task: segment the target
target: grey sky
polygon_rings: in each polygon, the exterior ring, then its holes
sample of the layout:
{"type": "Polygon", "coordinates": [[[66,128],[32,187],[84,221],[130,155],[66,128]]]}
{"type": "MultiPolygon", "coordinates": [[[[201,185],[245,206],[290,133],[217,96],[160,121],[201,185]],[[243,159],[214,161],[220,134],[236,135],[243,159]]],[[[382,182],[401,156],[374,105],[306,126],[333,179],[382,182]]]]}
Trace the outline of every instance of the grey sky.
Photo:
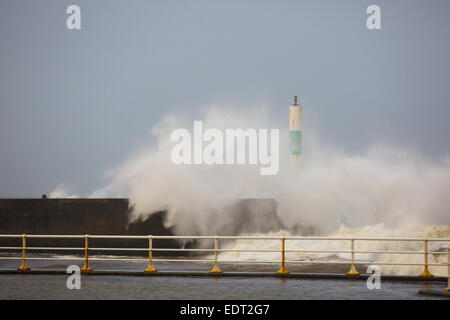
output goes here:
{"type": "Polygon", "coordinates": [[[450,4],[449,0],[367,1],[113,1],[34,1],[0,0],[0,197],[34,197],[52,190],[61,182],[69,183],[75,192],[86,195],[103,184],[102,176],[105,170],[118,164],[150,138],[149,129],[170,109],[187,114],[211,103],[248,105],[269,104],[277,117],[285,118],[293,95],[297,94],[304,108],[308,108],[319,126],[321,136],[331,143],[352,152],[362,150],[374,143],[381,142],[414,148],[432,157],[438,157],[450,153],[449,58],[450,4]],[[80,5],[82,13],[82,31],[70,31],[65,28],[66,8],[71,4],[80,5]],[[366,7],[377,3],[381,8],[382,30],[371,31],[366,28],[366,7]]]}

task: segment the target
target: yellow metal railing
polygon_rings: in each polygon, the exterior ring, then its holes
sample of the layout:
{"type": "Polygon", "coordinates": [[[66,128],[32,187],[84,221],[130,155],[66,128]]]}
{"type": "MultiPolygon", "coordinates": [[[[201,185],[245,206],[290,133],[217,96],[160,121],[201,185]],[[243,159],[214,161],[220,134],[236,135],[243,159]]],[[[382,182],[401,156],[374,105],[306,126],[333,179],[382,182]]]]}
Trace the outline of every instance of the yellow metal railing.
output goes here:
{"type": "Polygon", "coordinates": [[[218,238],[216,235],[214,238],[214,266],[212,270],[209,272],[214,273],[220,273],[222,272],[218,266],[218,249],[219,251],[218,242],[218,238]]]}
{"type": "Polygon", "coordinates": [[[443,248],[447,249],[447,257],[448,273],[448,280],[447,289],[446,287],[445,291],[450,292],[450,246],[448,246],[443,248]]]}
{"type": "Polygon", "coordinates": [[[26,261],[39,260],[79,260],[84,261],[84,266],[80,269],[86,273],[93,270],[89,263],[91,261],[148,261],[148,267],[143,271],[148,273],[157,272],[153,262],[191,262],[214,263],[210,273],[221,273],[219,262],[225,264],[253,263],[272,264],[281,264],[280,268],[276,274],[289,274],[286,264],[323,264],[350,265],[350,270],[346,273],[349,277],[359,275],[356,265],[366,265],[371,264],[401,266],[423,266],[423,272],[418,276],[423,277],[433,277],[429,270],[429,266],[448,266],[448,272],[450,277],[450,261],[446,263],[429,263],[429,255],[442,255],[447,254],[450,259],[450,247],[447,252],[439,251],[429,251],[429,242],[442,242],[450,245],[450,238],[355,238],[333,237],[284,237],[224,236],[126,236],[100,235],[30,235],[0,234],[0,245],[2,238],[17,238],[22,240],[22,247],[0,247],[0,251],[15,250],[21,250],[21,257],[5,257],[0,256],[0,260],[22,260],[18,270],[24,272],[31,270],[26,261]],[[423,243],[423,251],[389,251],[355,250],[355,242],[374,242],[385,241],[402,242],[419,241],[423,243]],[[320,250],[287,250],[285,244],[289,241],[348,241],[350,245],[349,250],[334,250],[330,249],[320,250]],[[280,249],[231,249],[219,247],[219,240],[256,240],[260,241],[269,240],[281,240],[280,249]],[[117,248],[109,247],[101,248],[89,246],[89,239],[148,239],[148,248],[117,248]],[[423,262],[400,262],[368,261],[356,260],[355,254],[412,254],[423,255],[423,262]],[[153,239],[180,240],[213,240],[213,248],[154,248],[153,239]],[[286,253],[341,253],[350,254],[350,261],[340,261],[318,260],[314,261],[298,260],[286,260],[286,253]],[[219,259],[219,252],[255,252],[280,253],[280,260],[229,260],[219,259]],[[39,247],[27,246],[27,240],[35,238],[60,239],[84,239],[84,247],[39,247]],[[148,259],[132,257],[128,258],[119,257],[115,258],[103,257],[89,258],[89,251],[148,251],[148,259]],[[27,257],[27,252],[59,250],[82,251],[85,256],[81,258],[48,257],[27,257]],[[178,258],[174,259],[160,258],[155,259],[152,254],[156,252],[195,252],[213,255],[212,259],[208,257],[194,258],[178,258]]]}
{"type": "Polygon", "coordinates": [[[152,262],[153,258],[153,240],[151,234],[148,238],[149,246],[149,263],[148,267],[143,271],[148,272],[157,272],[157,271],[153,266],[152,262]]]}
{"type": "Polygon", "coordinates": [[[81,269],[81,271],[86,271],[84,272],[91,271],[92,271],[92,269],[89,265],[89,236],[87,235],[85,235],[85,246],[84,250],[85,256],[84,260],[85,264],[84,265],[81,269]]]}
{"type": "Polygon", "coordinates": [[[355,264],[355,252],[354,245],[355,239],[351,239],[351,260],[350,269],[347,273],[347,275],[352,276],[359,275],[359,273],[356,269],[355,264]]]}
{"type": "Polygon", "coordinates": [[[26,265],[26,236],[24,233],[22,236],[22,263],[18,270],[22,271],[26,271],[31,269],[26,265]]]}
{"type": "Polygon", "coordinates": [[[285,264],[286,263],[285,256],[285,251],[286,253],[285,246],[285,239],[284,235],[281,239],[281,265],[280,270],[276,273],[279,274],[289,274],[289,271],[286,269],[285,264]]]}

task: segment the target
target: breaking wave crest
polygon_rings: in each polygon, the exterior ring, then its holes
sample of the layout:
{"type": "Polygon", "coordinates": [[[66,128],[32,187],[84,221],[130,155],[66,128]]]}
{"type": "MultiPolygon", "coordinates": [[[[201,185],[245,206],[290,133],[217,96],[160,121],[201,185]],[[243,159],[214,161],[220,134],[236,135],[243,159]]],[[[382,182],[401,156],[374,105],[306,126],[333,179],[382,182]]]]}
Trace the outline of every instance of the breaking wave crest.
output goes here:
{"type": "MultiPolygon", "coordinates": [[[[231,219],[239,219],[233,211],[233,203],[242,198],[256,198],[275,199],[277,206],[275,214],[281,223],[265,235],[280,235],[284,233],[297,236],[316,235],[368,237],[450,237],[450,196],[450,156],[434,159],[429,158],[413,150],[380,142],[361,152],[347,153],[338,146],[330,146],[323,142],[306,123],[300,172],[294,172],[289,167],[289,135],[287,130],[280,129],[280,172],[275,176],[260,176],[258,166],[242,165],[174,165],[170,160],[171,148],[170,133],[177,128],[192,128],[193,120],[202,120],[204,128],[243,128],[286,128],[286,122],[276,123],[265,108],[236,108],[225,106],[204,109],[200,116],[188,118],[170,114],[152,129],[158,144],[144,148],[108,174],[109,183],[92,194],[93,197],[118,196],[128,195],[133,211],[133,220],[144,219],[156,211],[167,211],[167,223],[177,235],[204,235],[225,234],[231,219]]],[[[370,251],[394,250],[405,251],[421,251],[423,245],[418,242],[361,242],[356,243],[356,249],[370,251]]],[[[404,262],[420,262],[423,256],[410,254],[358,254],[356,259],[404,262]]],[[[303,241],[287,243],[288,248],[302,250],[328,247],[338,250],[348,250],[349,244],[336,241],[323,242],[303,241]]],[[[414,274],[419,273],[420,267],[408,266],[396,267],[382,266],[383,272],[414,274]]],[[[318,253],[312,254],[288,253],[294,259],[331,259],[333,254],[318,253]]],[[[222,253],[221,257],[232,259],[242,257],[261,260],[261,253],[222,253]]],[[[266,214],[262,220],[256,214],[250,223],[254,224],[252,233],[265,225],[266,214]]],[[[241,240],[229,245],[238,248],[252,247],[254,242],[241,240]]],[[[279,241],[266,241],[261,245],[265,248],[279,248],[279,241]]],[[[437,255],[430,255],[430,264],[443,258],[437,255]]],[[[434,251],[439,249],[439,243],[430,243],[430,248],[434,251]]],[[[348,259],[348,254],[342,253],[333,258],[348,259]]]]}
{"type": "MultiPolygon", "coordinates": [[[[342,227],[335,233],[328,235],[332,237],[353,238],[450,238],[450,226],[439,226],[409,227],[398,229],[389,229],[381,224],[352,229],[342,227]]],[[[241,239],[224,245],[224,249],[243,250],[274,250],[278,252],[222,252],[218,255],[220,260],[235,261],[239,260],[262,261],[280,261],[280,240],[251,240],[241,239]]],[[[377,251],[424,252],[424,241],[355,241],[355,251],[377,251]]],[[[286,250],[314,251],[319,250],[350,251],[350,242],[337,240],[286,240],[286,250]]],[[[406,264],[423,263],[425,255],[421,254],[356,253],[355,258],[357,262],[402,263],[406,264]]],[[[320,260],[331,261],[350,261],[350,253],[338,253],[286,252],[286,260],[311,262],[320,260]]],[[[381,264],[380,268],[383,274],[395,274],[418,275],[423,271],[423,266],[400,265],[394,266],[381,264]]],[[[429,263],[447,263],[447,254],[441,247],[449,242],[441,241],[433,241],[429,243],[429,252],[439,252],[429,255],[429,263]]],[[[269,237],[296,236],[288,232],[275,232],[263,234],[253,234],[250,236],[269,237]]],[[[435,266],[430,266],[431,274],[447,276],[447,267],[435,266]]]]}

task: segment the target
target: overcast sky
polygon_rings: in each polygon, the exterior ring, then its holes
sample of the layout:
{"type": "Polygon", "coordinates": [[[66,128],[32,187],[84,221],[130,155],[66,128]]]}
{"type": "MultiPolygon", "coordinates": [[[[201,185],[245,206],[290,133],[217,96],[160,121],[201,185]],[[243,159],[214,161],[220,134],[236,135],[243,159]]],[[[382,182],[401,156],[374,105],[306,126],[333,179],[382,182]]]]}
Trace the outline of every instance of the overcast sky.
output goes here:
{"type": "Polygon", "coordinates": [[[381,142],[415,149],[435,159],[450,153],[449,59],[450,1],[427,0],[387,1],[376,0],[332,1],[210,1],[83,1],[43,1],[0,0],[0,197],[38,197],[53,190],[60,182],[68,183],[75,193],[86,195],[103,185],[103,172],[121,162],[151,138],[150,129],[170,110],[182,113],[190,113],[209,104],[268,105],[276,116],[286,117],[293,95],[298,95],[301,103],[320,125],[317,129],[326,142],[341,147],[349,152],[360,152],[372,144],[381,142]],[[71,31],[66,28],[66,9],[71,3],[81,6],[81,30],[71,31]],[[381,30],[368,30],[366,26],[366,9],[371,3],[381,6],[381,30]]]}

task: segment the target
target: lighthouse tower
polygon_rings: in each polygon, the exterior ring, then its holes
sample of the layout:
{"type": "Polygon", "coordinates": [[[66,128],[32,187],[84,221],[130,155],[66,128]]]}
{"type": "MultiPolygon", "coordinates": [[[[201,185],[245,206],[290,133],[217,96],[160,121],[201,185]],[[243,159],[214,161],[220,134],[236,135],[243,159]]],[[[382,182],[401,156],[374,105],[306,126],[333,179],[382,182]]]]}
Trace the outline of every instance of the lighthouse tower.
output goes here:
{"type": "Polygon", "coordinates": [[[289,110],[290,116],[290,163],[291,167],[296,168],[300,167],[301,143],[302,134],[301,133],[302,108],[298,103],[297,105],[297,96],[294,96],[294,103],[290,106],[289,110]]]}

